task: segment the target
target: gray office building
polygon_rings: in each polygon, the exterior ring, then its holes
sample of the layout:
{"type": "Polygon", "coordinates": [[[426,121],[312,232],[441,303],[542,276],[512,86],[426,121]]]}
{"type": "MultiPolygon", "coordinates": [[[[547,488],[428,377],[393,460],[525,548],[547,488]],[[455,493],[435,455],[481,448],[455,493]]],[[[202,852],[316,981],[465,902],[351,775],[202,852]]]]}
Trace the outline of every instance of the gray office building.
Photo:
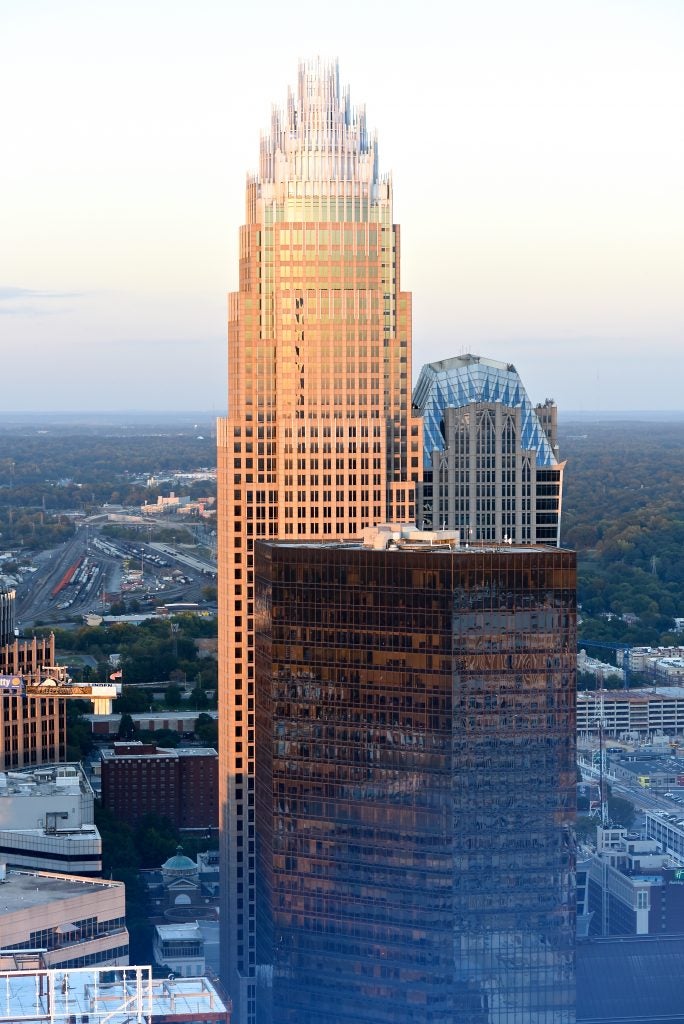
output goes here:
{"type": "Polygon", "coordinates": [[[422,529],[458,529],[464,544],[473,542],[559,545],[564,463],[558,461],[557,409],[552,400],[533,406],[513,365],[472,355],[465,355],[424,365],[413,392],[413,411],[424,416],[423,482],[417,486],[416,521],[422,529]]]}

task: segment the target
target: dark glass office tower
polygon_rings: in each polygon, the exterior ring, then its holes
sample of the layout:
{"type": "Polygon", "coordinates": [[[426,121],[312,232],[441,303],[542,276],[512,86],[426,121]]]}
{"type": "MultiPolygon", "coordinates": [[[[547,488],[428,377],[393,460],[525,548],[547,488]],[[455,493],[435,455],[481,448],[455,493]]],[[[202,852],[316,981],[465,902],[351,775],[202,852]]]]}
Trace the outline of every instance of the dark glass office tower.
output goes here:
{"type": "Polygon", "coordinates": [[[396,1024],[565,1024],[574,1020],[574,863],[570,827],[574,815],[575,555],[555,547],[452,548],[448,534],[374,532],[366,544],[259,543],[255,549],[257,739],[256,808],[257,858],[257,959],[273,996],[262,1017],[277,1024],[396,1024]]]}

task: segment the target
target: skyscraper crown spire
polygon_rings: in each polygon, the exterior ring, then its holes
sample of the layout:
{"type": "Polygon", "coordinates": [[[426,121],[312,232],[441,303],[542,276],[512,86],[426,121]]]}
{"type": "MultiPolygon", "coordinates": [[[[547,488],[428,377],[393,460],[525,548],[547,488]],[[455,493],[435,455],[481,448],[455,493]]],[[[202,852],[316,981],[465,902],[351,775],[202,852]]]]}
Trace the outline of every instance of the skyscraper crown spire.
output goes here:
{"type": "Polygon", "coordinates": [[[290,87],[285,109],[273,106],[270,135],[262,136],[258,182],[262,187],[287,182],[311,182],[313,194],[337,193],[335,186],[339,182],[357,181],[369,185],[377,183],[377,138],[368,133],[365,106],[352,107],[349,88],[340,89],[338,62],[318,59],[299,63],[296,95],[290,87]]]}

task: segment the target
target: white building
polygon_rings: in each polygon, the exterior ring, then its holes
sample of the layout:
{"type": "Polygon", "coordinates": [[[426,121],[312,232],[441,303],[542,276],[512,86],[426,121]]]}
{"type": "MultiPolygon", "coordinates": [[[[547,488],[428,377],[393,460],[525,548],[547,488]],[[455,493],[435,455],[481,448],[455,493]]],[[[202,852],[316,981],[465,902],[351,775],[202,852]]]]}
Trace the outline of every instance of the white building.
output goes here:
{"type": "Polygon", "coordinates": [[[679,735],[684,733],[684,686],[679,686],[655,687],[651,689],[584,691],[577,693],[577,734],[598,734],[601,722],[603,727],[604,735],[616,738],[629,735],[646,739],[651,734],[679,735]]]}
{"type": "Polygon", "coordinates": [[[172,973],[181,977],[201,977],[205,972],[204,938],[197,920],[192,922],[163,925],[156,925],[153,946],[154,961],[158,966],[167,967],[172,973]]]}
{"type": "Polygon", "coordinates": [[[4,772],[0,772],[0,858],[11,867],[62,872],[81,875],[100,875],[102,870],[102,847],[100,834],[94,824],[94,793],[79,764],[58,764],[4,772]]]}

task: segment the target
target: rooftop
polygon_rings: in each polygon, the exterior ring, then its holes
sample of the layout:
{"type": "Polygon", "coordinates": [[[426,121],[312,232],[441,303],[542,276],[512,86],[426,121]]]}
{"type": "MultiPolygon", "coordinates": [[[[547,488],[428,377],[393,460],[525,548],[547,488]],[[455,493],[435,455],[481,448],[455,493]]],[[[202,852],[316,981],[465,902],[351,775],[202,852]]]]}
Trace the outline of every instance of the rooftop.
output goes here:
{"type": "Polygon", "coordinates": [[[157,932],[160,938],[166,941],[180,941],[188,939],[193,940],[199,939],[203,936],[197,920],[189,923],[166,924],[159,924],[155,926],[157,932]]]}
{"type": "MultiPolygon", "coordinates": [[[[578,699],[585,700],[638,700],[684,699],[684,686],[669,686],[664,687],[637,688],[626,690],[595,690],[577,692],[578,699]]],[[[615,669],[616,674],[619,669],[615,669]]]]}
{"type": "Polygon", "coordinates": [[[92,796],[92,789],[79,763],[65,763],[0,772],[0,798],[20,796],[43,797],[66,792],[81,792],[92,796]]]}
{"type": "Polygon", "coordinates": [[[547,553],[555,553],[564,550],[550,545],[478,543],[474,544],[463,544],[458,530],[421,530],[412,524],[381,524],[364,530],[358,539],[334,541],[261,540],[257,542],[279,548],[306,548],[314,551],[334,550],[420,551],[431,554],[457,554],[465,558],[485,554],[507,554],[512,553],[529,555],[547,553]]]}
{"type": "Polygon", "coordinates": [[[640,775],[657,773],[669,775],[673,774],[680,775],[684,775],[684,758],[678,757],[670,757],[655,756],[651,757],[642,757],[635,759],[621,760],[620,768],[640,775]]]}
{"type": "Polygon", "coordinates": [[[445,438],[443,430],[444,412],[446,408],[460,408],[475,403],[499,403],[508,408],[519,408],[521,416],[521,442],[525,450],[536,451],[536,463],[538,467],[555,466],[557,460],[545,431],[513,364],[469,354],[426,364],[422,368],[412,394],[412,404],[423,416],[425,467],[431,466],[431,451],[445,449],[445,438]]]}
{"type": "Polygon", "coordinates": [[[117,750],[113,747],[101,749],[101,756],[103,760],[112,761],[122,761],[128,758],[158,758],[175,759],[182,757],[219,756],[214,748],[208,747],[157,748],[151,752],[148,748],[136,750],[130,742],[122,745],[133,749],[117,750]]]}
{"type": "Polygon", "coordinates": [[[125,969],[99,968],[9,971],[0,971],[0,1024],[16,1024],[16,1020],[44,1020],[54,1024],[68,1024],[76,1020],[87,1020],[92,1024],[126,1024],[134,1019],[174,1021],[183,1022],[194,1019],[206,1021],[228,1021],[231,1007],[230,1001],[221,997],[213,983],[207,978],[152,979],[150,967],[131,967],[125,969]],[[143,1016],[139,1017],[131,1008],[137,1005],[142,1009],[143,1016]]]}
{"type": "Polygon", "coordinates": [[[123,882],[98,880],[74,875],[66,875],[47,872],[36,872],[16,870],[9,870],[4,881],[0,885],[0,915],[24,911],[37,906],[41,906],[48,901],[67,899],[81,895],[85,892],[104,892],[113,889],[123,889],[123,882]]]}

